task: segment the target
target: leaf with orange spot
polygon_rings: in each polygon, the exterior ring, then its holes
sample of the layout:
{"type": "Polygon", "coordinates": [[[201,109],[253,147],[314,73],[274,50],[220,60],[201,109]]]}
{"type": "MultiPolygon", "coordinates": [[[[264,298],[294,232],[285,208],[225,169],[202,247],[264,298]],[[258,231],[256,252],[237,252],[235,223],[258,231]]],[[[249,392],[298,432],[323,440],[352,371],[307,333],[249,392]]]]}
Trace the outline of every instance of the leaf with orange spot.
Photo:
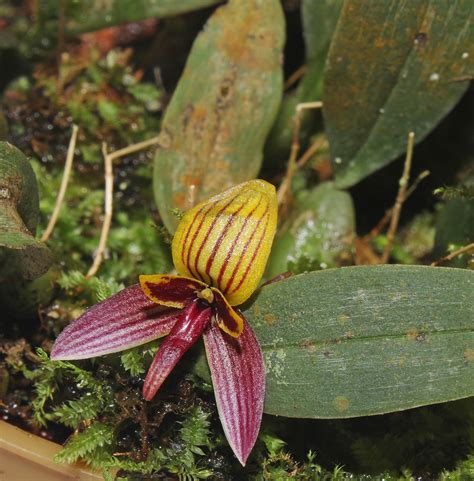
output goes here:
{"type": "Polygon", "coordinates": [[[170,232],[175,232],[178,220],[172,213],[173,208],[184,211],[205,199],[234,185],[256,177],[262,164],[263,146],[276,115],[283,92],[282,53],[285,34],[284,16],[279,0],[231,0],[215,11],[195,41],[183,73],[164,116],[160,135],[161,141],[155,157],[154,174],[154,190],[156,202],[164,223],[170,232]]]}

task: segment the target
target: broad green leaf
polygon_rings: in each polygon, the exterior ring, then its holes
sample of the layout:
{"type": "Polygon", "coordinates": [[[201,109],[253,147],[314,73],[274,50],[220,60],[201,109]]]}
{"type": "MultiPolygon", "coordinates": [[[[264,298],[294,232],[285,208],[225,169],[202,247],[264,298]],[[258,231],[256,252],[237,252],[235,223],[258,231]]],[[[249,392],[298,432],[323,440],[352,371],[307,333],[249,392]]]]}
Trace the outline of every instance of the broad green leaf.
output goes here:
{"type": "Polygon", "coordinates": [[[419,0],[411,2],[392,0],[381,2],[361,2],[357,0],[347,0],[342,9],[327,59],[323,94],[325,124],[331,147],[336,183],[341,187],[351,186],[390,162],[406,150],[407,133],[414,130],[417,142],[422,140],[456,104],[468,86],[468,76],[472,74],[474,63],[473,21],[474,3],[470,0],[419,0]]]}
{"type": "MultiPolygon", "coordinates": [[[[343,2],[343,0],[303,0],[301,8],[301,17],[306,51],[305,72],[296,90],[286,94],[283,100],[276,120],[269,135],[265,150],[265,154],[272,166],[277,161],[288,157],[292,138],[293,124],[297,103],[320,100],[322,96],[322,88],[324,67],[331,40],[343,2]]],[[[314,128],[315,112],[305,111],[302,115],[300,135],[301,139],[306,139],[314,128]]]]}
{"type": "Polygon", "coordinates": [[[121,0],[109,0],[98,2],[95,0],[67,1],[66,18],[66,30],[70,33],[77,33],[90,31],[112,26],[128,22],[134,22],[151,18],[160,18],[178,15],[210,6],[219,3],[220,0],[136,0],[132,2],[121,0]]]}
{"type": "Polygon", "coordinates": [[[302,14],[303,32],[306,50],[306,70],[299,87],[301,94],[301,101],[305,101],[320,100],[322,95],[323,79],[324,70],[326,59],[335,28],[338,20],[343,3],[343,0],[303,0],[301,14],[302,14]]]}
{"type": "Polygon", "coordinates": [[[244,314],[253,326],[263,349],[267,370],[266,413],[290,417],[337,418],[379,414],[462,398],[474,395],[474,274],[467,270],[435,267],[386,265],[339,268],[299,275],[264,287],[244,314]]]}
{"type": "MultiPolygon", "coordinates": [[[[8,142],[0,141],[0,200],[4,206],[0,212],[0,245],[4,245],[9,246],[9,242],[6,236],[11,230],[7,228],[12,223],[23,222],[24,226],[18,226],[18,230],[26,231],[30,235],[35,232],[39,214],[39,197],[36,179],[34,172],[25,155],[18,149],[8,142]],[[20,222],[8,216],[10,204],[15,211],[14,215],[20,217],[20,222]]],[[[13,245],[11,247],[15,248],[22,247],[12,240],[13,245]]]]}
{"type": "Polygon", "coordinates": [[[274,277],[281,273],[288,271],[295,273],[339,266],[341,262],[352,257],[350,251],[355,232],[355,213],[351,196],[346,192],[335,189],[329,181],[309,191],[303,191],[298,193],[288,220],[278,233],[274,241],[266,272],[268,278],[274,277]]]}
{"type": "Polygon", "coordinates": [[[30,164],[22,152],[8,142],[0,141],[0,278],[0,282],[4,281],[6,276],[14,272],[24,278],[31,279],[38,277],[48,269],[52,261],[51,255],[46,246],[35,238],[35,234],[39,211],[39,201],[36,177],[30,164]]]}
{"type": "Polygon", "coordinates": [[[184,71],[164,116],[160,137],[161,142],[155,157],[154,183],[155,199],[166,227],[173,232],[179,219],[172,214],[172,209],[187,210],[193,205],[233,185],[255,177],[261,168],[263,144],[277,112],[281,100],[283,79],[281,60],[285,30],[283,14],[279,0],[269,0],[262,2],[255,0],[232,0],[216,10],[194,43],[184,71]]]}

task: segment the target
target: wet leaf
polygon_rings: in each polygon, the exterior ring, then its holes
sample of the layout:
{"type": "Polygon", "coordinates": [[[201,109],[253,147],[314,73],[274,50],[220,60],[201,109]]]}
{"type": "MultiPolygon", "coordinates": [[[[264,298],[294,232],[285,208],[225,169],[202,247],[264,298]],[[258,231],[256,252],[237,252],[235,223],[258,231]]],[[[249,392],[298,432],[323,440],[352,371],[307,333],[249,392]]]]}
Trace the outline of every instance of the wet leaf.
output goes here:
{"type": "Polygon", "coordinates": [[[292,417],[337,418],[370,415],[395,411],[472,396],[474,392],[474,274],[468,270],[435,267],[386,265],[339,268],[299,275],[264,287],[253,304],[248,306],[244,314],[252,325],[261,344],[266,364],[267,382],[265,412],[272,414],[292,417]]]}
{"type": "Polygon", "coordinates": [[[155,159],[154,188],[156,201],[166,227],[173,232],[179,219],[171,213],[172,209],[187,210],[193,205],[236,184],[256,177],[261,165],[263,144],[275,117],[281,99],[282,89],[281,55],[284,38],[284,19],[279,1],[234,0],[216,10],[194,44],[184,71],[163,119],[161,135],[161,146],[158,150],[155,159]]]}
{"type": "Polygon", "coordinates": [[[388,163],[405,151],[407,135],[413,129],[417,142],[421,141],[455,105],[465,91],[469,82],[461,78],[472,74],[474,55],[474,45],[472,41],[474,3],[468,0],[421,0],[417,2],[400,2],[396,0],[368,3],[350,0],[344,3],[329,52],[324,81],[324,119],[330,142],[337,186],[351,186],[388,163]]]}
{"type": "Polygon", "coordinates": [[[310,191],[300,192],[294,203],[290,217],[277,235],[267,267],[267,277],[271,278],[281,273],[288,271],[295,273],[306,271],[318,270],[322,268],[339,266],[341,261],[351,259],[350,250],[355,231],[355,217],[354,208],[351,196],[346,192],[335,189],[331,183],[327,182],[310,191]]]}

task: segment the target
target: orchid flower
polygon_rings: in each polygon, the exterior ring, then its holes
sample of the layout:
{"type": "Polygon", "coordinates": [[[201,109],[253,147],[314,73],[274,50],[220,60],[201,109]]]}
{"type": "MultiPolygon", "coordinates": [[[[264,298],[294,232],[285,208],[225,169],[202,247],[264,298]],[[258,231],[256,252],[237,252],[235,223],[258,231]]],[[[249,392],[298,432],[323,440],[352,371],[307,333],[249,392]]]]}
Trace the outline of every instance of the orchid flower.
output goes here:
{"type": "Polygon", "coordinates": [[[178,275],[142,275],[139,279],[140,283],[129,287],[91,308],[66,328],[58,337],[51,352],[51,360],[83,359],[111,353],[137,346],[167,335],[156,354],[144,380],[143,393],[145,400],[151,400],[178,361],[202,334],[213,383],[219,416],[229,443],[239,461],[244,465],[258,435],[262,415],[265,390],[265,370],[262,353],[257,338],[241,312],[235,307],[246,301],[259,285],[271,247],[277,223],[277,201],[274,186],[262,180],[252,180],[236,186],[203,202],[186,212],[178,226],[172,242],[172,256],[178,275]]]}

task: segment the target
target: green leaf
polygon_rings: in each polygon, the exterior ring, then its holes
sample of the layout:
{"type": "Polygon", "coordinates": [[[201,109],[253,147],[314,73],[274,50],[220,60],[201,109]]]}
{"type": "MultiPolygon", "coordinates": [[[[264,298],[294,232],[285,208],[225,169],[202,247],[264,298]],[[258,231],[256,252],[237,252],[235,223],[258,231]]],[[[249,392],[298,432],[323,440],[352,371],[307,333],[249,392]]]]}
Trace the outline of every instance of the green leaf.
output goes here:
{"type": "Polygon", "coordinates": [[[343,261],[351,258],[350,248],[355,234],[355,213],[351,196],[346,192],[335,189],[331,182],[326,182],[311,190],[298,193],[289,218],[275,239],[267,267],[267,277],[271,278],[289,270],[295,274],[305,271],[318,270],[322,268],[338,266],[343,261]]]}
{"type": "Polygon", "coordinates": [[[45,273],[52,263],[52,256],[45,244],[35,238],[35,235],[39,212],[39,199],[37,183],[33,169],[24,154],[18,149],[7,142],[0,141],[0,273],[0,282],[4,282],[7,277],[14,278],[34,279],[45,273]]]}
{"type": "Polygon", "coordinates": [[[77,33],[95,30],[128,22],[135,22],[150,18],[160,18],[173,16],[200,9],[216,4],[220,0],[138,0],[131,3],[121,0],[108,0],[105,2],[97,2],[94,0],[83,0],[79,2],[68,2],[66,29],[70,33],[77,33]]]}
{"type": "Polygon", "coordinates": [[[245,313],[261,343],[267,370],[266,413],[291,417],[338,418],[378,414],[467,397],[474,394],[474,276],[472,272],[460,269],[411,266],[384,265],[340,268],[299,275],[264,287],[245,313]]]}
{"type": "MultiPolygon", "coordinates": [[[[449,251],[457,249],[463,246],[474,242],[474,199],[458,197],[450,200],[446,203],[439,214],[436,226],[436,230],[435,243],[433,255],[435,259],[448,255],[449,251]]],[[[454,267],[466,267],[471,254],[466,253],[457,257],[450,262],[442,265],[450,265],[454,267]]]]}
{"type": "Polygon", "coordinates": [[[185,211],[192,203],[196,203],[241,182],[256,177],[261,167],[264,142],[276,115],[282,97],[283,79],[281,60],[285,31],[283,12],[279,1],[232,0],[215,11],[194,43],[185,68],[164,117],[160,136],[161,140],[155,159],[154,182],[155,199],[164,223],[170,232],[174,232],[178,220],[172,213],[173,207],[185,211]]]}
{"type": "Polygon", "coordinates": [[[380,2],[361,2],[357,0],[349,0],[344,3],[328,56],[324,81],[323,112],[331,147],[336,182],[339,187],[351,186],[390,162],[405,151],[408,131],[415,131],[417,143],[422,140],[453,107],[464,93],[469,83],[463,76],[472,75],[474,55],[473,32],[474,3],[470,0],[422,0],[415,2],[402,2],[395,0],[380,2]]]}
{"type": "MultiPolygon", "coordinates": [[[[288,158],[292,139],[294,117],[296,107],[299,103],[320,100],[322,96],[322,92],[324,68],[332,36],[343,4],[343,0],[302,0],[301,19],[303,26],[303,34],[306,52],[306,70],[296,90],[290,92],[285,95],[276,119],[269,135],[265,149],[265,157],[272,166],[279,160],[288,158]]],[[[301,120],[300,139],[306,140],[314,129],[315,111],[306,110],[302,114],[301,120]]]]}
{"type": "Polygon", "coordinates": [[[0,211],[0,245],[15,249],[22,249],[38,242],[34,239],[39,212],[39,200],[38,189],[35,174],[25,155],[18,149],[7,142],[0,141],[0,200],[2,207],[0,211]]]}
{"type": "Polygon", "coordinates": [[[343,4],[343,0],[303,0],[302,5],[302,12],[303,34],[305,42],[306,52],[306,62],[307,68],[299,87],[301,92],[300,101],[309,101],[321,99],[322,92],[324,68],[331,41],[340,13],[343,4]]]}

